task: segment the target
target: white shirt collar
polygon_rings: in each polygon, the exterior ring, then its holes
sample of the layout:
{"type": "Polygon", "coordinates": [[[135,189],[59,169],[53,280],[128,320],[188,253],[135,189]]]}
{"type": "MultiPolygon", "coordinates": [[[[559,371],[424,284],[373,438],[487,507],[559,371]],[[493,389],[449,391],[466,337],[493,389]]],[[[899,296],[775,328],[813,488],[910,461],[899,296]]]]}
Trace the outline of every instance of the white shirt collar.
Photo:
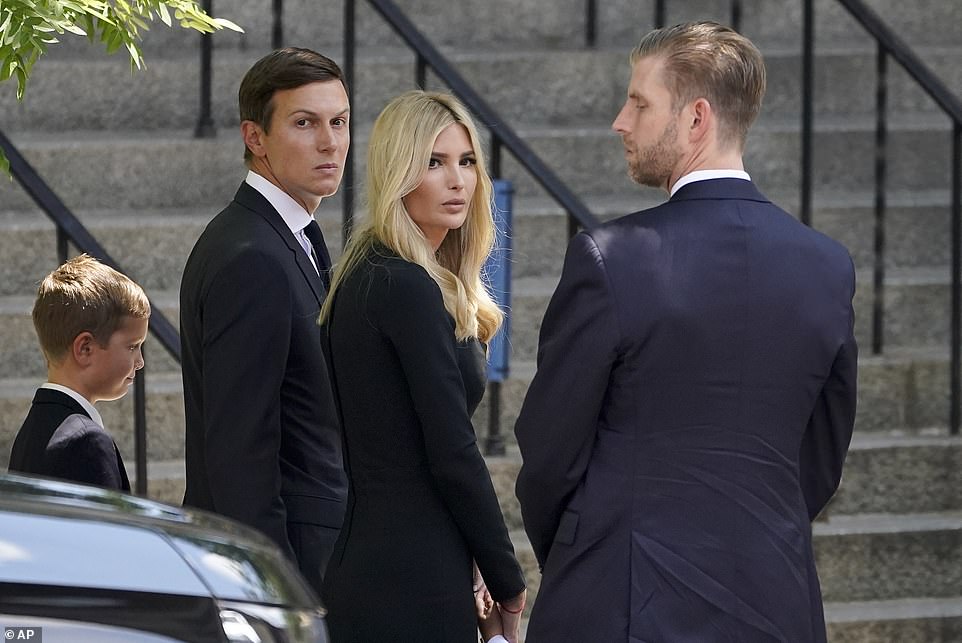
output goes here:
{"type": "Polygon", "coordinates": [[[670,191],[670,196],[673,196],[683,186],[693,182],[723,178],[733,178],[751,181],[749,174],[743,170],[723,169],[717,169],[715,170],[697,170],[683,176],[673,185],[670,191]]]}
{"type": "Polygon", "coordinates": [[[98,424],[101,428],[104,428],[103,420],[100,414],[90,401],[74,390],[64,386],[48,382],[44,382],[39,388],[55,390],[67,395],[79,403],[93,421],[98,424]]]}
{"type": "Polygon", "coordinates": [[[251,170],[246,177],[245,182],[264,196],[279,214],[291,231],[296,235],[313,220],[313,216],[309,213],[288,194],[262,176],[251,170]]]}

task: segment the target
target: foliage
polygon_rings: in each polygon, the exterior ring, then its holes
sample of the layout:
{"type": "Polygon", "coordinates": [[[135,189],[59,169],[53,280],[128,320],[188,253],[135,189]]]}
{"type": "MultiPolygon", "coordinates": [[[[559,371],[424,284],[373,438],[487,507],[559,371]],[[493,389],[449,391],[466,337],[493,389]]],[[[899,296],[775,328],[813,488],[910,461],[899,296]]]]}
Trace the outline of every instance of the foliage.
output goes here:
{"type": "MultiPolygon", "coordinates": [[[[241,28],[228,20],[210,17],[197,4],[196,0],[0,0],[0,82],[17,77],[17,98],[22,100],[34,62],[51,46],[59,42],[58,37],[68,33],[88,37],[91,42],[101,41],[109,54],[123,48],[129,53],[132,68],[141,69],[145,65],[140,45],[143,32],[149,29],[149,23],[158,18],[169,27],[176,21],[183,27],[203,33],[210,33],[225,28],[241,32],[241,28]]],[[[0,171],[6,171],[8,163],[0,149],[0,171]]]]}

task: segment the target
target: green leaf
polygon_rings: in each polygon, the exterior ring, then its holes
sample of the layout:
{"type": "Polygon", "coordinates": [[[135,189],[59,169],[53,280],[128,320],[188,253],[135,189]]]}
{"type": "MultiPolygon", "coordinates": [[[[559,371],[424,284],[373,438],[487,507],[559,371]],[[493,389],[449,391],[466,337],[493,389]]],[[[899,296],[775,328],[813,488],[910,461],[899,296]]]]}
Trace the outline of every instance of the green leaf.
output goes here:
{"type": "Polygon", "coordinates": [[[214,18],[213,20],[214,24],[218,25],[219,27],[226,28],[239,33],[245,33],[243,28],[231,21],[226,19],[220,18],[214,18]]]}
{"type": "MultiPolygon", "coordinates": [[[[6,157],[2,149],[0,149],[0,171],[9,175],[10,171],[9,169],[10,165],[9,161],[6,157]]],[[[12,174],[11,179],[12,181],[12,174]]]]}
{"type": "Polygon", "coordinates": [[[18,79],[17,99],[22,100],[26,88],[27,80],[27,73],[22,65],[18,65],[14,70],[18,79]]]}
{"type": "Polygon", "coordinates": [[[172,27],[172,22],[170,14],[168,9],[166,5],[162,2],[158,4],[157,9],[161,19],[168,27],[172,27]]]}
{"type": "Polygon", "coordinates": [[[132,42],[127,42],[126,47],[130,55],[132,62],[138,69],[142,69],[142,58],[139,50],[136,44],[132,42]]]}

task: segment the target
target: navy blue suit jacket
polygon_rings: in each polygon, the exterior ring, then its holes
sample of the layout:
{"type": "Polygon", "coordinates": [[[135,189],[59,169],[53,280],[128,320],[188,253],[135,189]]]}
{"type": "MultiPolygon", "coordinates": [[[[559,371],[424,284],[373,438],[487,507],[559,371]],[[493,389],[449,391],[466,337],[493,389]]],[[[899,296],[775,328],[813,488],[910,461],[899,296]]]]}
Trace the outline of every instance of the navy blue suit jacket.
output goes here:
{"type": "Polygon", "coordinates": [[[98,486],[129,492],[130,485],[121,455],[110,435],[92,419],[78,402],[64,393],[53,389],[40,388],[36,392],[29,412],[15,439],[10,456],[9,470],[98,486]]]}
{"type": "Polygon", "coordinates": [[[825,629],[809,524],[836,491],[855,419],[857,349],[853,333],[854,268],[846,248],[802,224],[764,198],[749,181],[717,179],[684,185],[668,202],[576,235],[569,246],[561,280],[546,312],[541,332],[537,370],[515,429],[524,461],[517,485],[525,526],[544,575],[527,634],[529,643],[604,642],[824,642],[825,629]]]}

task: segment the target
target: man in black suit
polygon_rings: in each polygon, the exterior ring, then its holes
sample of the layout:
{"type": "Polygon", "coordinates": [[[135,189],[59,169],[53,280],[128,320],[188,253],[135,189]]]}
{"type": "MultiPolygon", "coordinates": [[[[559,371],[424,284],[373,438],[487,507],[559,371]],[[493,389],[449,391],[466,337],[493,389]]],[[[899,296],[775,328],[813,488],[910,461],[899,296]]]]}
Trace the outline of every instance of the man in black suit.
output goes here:
{"type": "Polygon", "coordinates": [[[764,62],[754,45],[734,31],[713,23],[693,23],[652,32],[634,49],[627,101],[612,125],[623,141],[630,176],[638,183],[666,190],[668,202],[575,235],[568,249],[561,280],[546,312],[541,331],[537,370],[515,428],[524,463],[516,486],[526,529],[544,574],[527,633],[528,642],[821,642],[826,636],[810,523],[837,490],[855,416],[857,348],[853,334],[854,268],[844,247],[803,225],[766,199],[744,173],[742,157],[747,131],[759,111],[765,86],[764,62]]]}
{"type": "Polygon", "coordinates": [[[349,146],[349,105],[341,72],[333,61],[307,49],[285,48],[269,54],[250,69],[239,87],[241,129],[249,172],[232,201],[205,229],[188,259],[181,286],[181,337],[186,414],[186,505],[217,512],[261,530],[296,560],[303,575],[317,591],[343,518],[346,491],[337,418],[317,318],[326,293],[330,259],[313,214],[322,199],[337,191],[349,146]]]}

